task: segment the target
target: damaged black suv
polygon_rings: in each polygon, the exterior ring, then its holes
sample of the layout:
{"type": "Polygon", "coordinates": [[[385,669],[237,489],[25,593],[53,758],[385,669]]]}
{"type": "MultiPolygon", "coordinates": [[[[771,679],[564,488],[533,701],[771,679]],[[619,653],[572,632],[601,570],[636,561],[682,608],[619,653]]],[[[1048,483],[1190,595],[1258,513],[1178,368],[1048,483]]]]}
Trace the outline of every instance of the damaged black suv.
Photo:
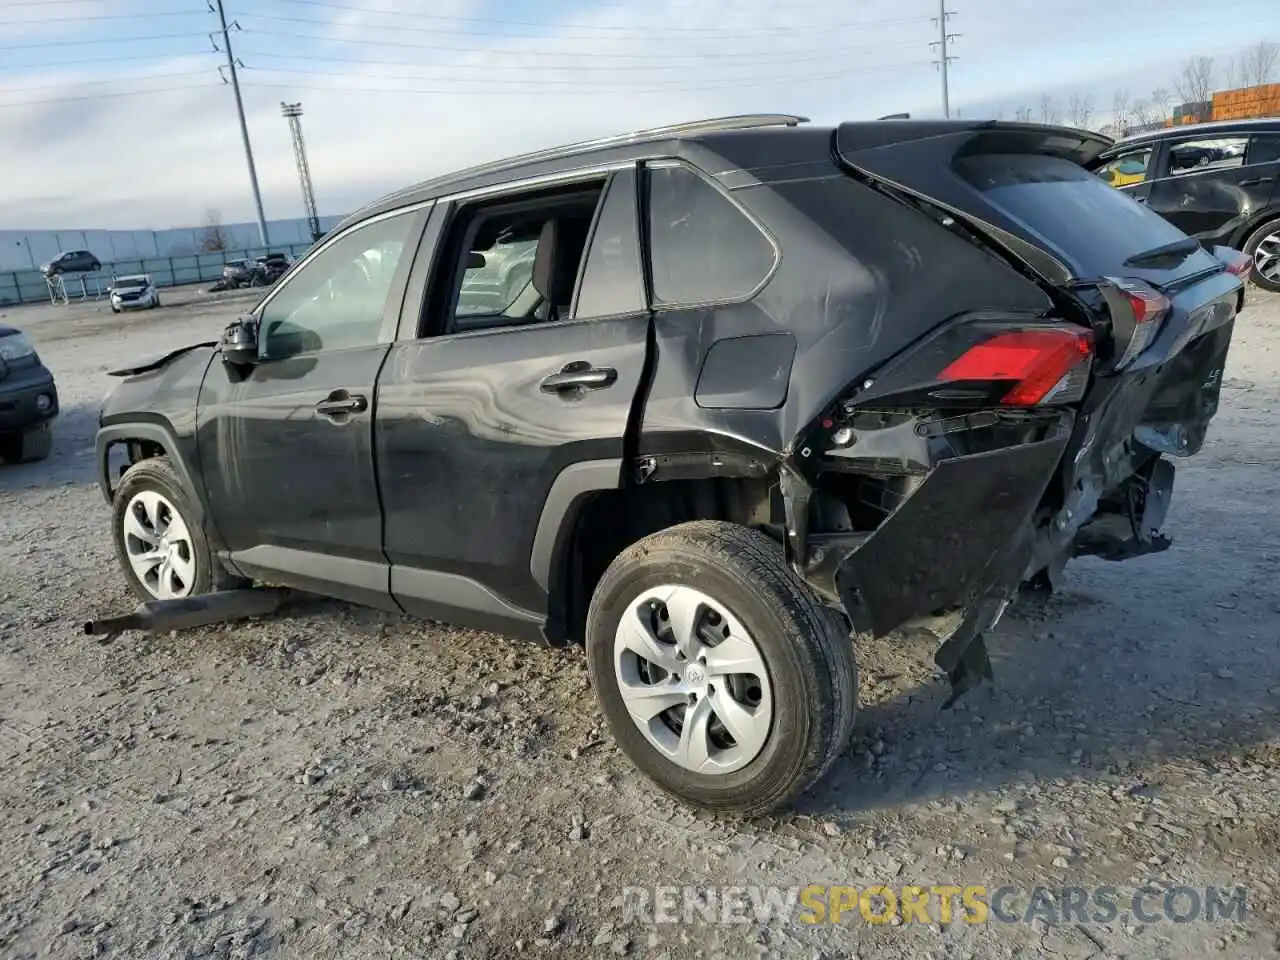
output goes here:
{"type": "Polygon", "coordinates": [[[1228,251],[1220,258],[1085,169],[1109,143],[1084,131],[1022,123],[899,120],[815,127],[794,116],[751,116],[687,124],[532,154],[430,181],[375,202],[326,236],[253,311],[212,341],[129,367],[103,408],[96,450],[124,576],[143,599],[182,597],[260,581],[560,645],[584,642],[592,681],[613,734],[627,755],[662,788],[703,807],[752,815],[789,802],[838,756],[853,722],[856,690],[853,637],[924,625],[938,636],[937,660],[959,693],[991,672],[982,639],[1023,584],[1051,581],[1070,556],[1131,557],[1168,546],[1159,529],[1171,494],[1172,458],[1197,452],[1216,407],[1246,265],[1228,251]]]}

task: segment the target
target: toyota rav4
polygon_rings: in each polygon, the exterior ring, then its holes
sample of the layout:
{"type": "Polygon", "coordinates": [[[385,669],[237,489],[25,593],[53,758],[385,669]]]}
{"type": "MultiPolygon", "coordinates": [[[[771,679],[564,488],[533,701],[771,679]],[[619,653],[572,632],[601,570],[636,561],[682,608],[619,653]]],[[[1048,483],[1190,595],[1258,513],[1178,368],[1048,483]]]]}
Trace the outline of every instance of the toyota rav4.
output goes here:
{"type": "Polygon", "coordinates": [[[432,180],[377,201],[328,234],[253,311],[214,340],[129,366],[103,408],[96,448],[122,572],[143,599],[184,597],[254,580],[559,645],[583,643],[599,704],[620,747],[657,785],[698,806],[752,815],[787,803],[831,765],[850,733],[856,692],[853,638],[921,626],[937,636],[936,661],[959,694],[991,673],[983,639],[1023,584],[1050,584],[1073,555],[1119,560],[1162,549],[1175,458],[1196,453],[1215,410],[1247,263],[1228,251],[1221,258],[1087,171],[1109,142],[1085,131],[1031,124],[904,120],[817,127],[786,115],[703,121],[541,152],[432,180]],[[526,279],[502,295],[468,278],[529,243],[535,250],[526,279]]]}

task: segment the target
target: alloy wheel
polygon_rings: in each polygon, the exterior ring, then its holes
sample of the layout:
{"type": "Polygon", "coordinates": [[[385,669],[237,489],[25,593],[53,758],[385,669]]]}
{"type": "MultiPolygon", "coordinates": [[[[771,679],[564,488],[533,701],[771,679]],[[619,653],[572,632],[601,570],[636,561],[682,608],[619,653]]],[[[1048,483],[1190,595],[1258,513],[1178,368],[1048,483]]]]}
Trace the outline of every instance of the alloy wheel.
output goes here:
{"type": "Polygon", "coordinates": [[[1262,239],[1255,248],[1253,253],[1255,269],[1260,276],[1272,282],[1280,283],[1280,228],[1262,239]]]}
{"type": "Polygon", "coordinates": [[[190,532],[178,509],[163,494],[148,490],[134,494],[123,514],[123,540],[128,560],[136,576],[150,594],[158,599],[168,599],[187,596],[191,593],[196,580],[195,554],[190,532]]]}
{"type": "Polygon", "coordinates": [[[774,714],[769,674],[757,644],[739,620],[715,599],[691,587],[667,585],[644,591],[624,612],[615,635],[613,660],[619,692],[632,720],[652,746],[668,759],[687,770],[703,774],[726,774],[744,767],[758,755],[768,739],[774,714]]]}

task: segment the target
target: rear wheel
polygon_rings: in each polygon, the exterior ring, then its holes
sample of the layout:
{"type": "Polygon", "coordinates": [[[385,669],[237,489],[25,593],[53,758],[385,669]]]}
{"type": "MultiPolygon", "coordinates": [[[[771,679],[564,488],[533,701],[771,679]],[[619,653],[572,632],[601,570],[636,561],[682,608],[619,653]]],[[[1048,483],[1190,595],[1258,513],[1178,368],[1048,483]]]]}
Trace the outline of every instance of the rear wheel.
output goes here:
{"type": "Polygon", "coordinates": [[[52,452],[53,437],[52,422],[48,422],[14,435],[0,437],[0,459],[9,464],[36,462],[46,459],[52,452]]]}
{"type": "Polygon", "coordinates": [[[205,593],[240,585],[241,581],[227,573],[213,554],[190,497],[168,457],[157,457],[136,462],[123,476],[113,499],[113,537],[118,560],[133,592],[143,600],[170,599],[205,593]]]}
{"type": "Polygon", "coordinates": [[[1280,292],[1280,217],[1264,224],[1249,237],[1244,246],[1244,252],[1250,256],[1253,262],[1250,277],[1253,282],[1263,289],[1273,292],[1280,292]]]}
{"type": "Polygon", "coordinates": [[[755,816],[787,804],[825,772],[847,742],[855,710],[856,687],[853,649],[848,630],[787,567],[780,547],[763,534],[729,523],[702,521],[677,526],[639,541],[612,562],[594,593],[586,625],[589,673],[614,737],[633,763],[662,788],[685,801],[718,812],[755,816]]]}

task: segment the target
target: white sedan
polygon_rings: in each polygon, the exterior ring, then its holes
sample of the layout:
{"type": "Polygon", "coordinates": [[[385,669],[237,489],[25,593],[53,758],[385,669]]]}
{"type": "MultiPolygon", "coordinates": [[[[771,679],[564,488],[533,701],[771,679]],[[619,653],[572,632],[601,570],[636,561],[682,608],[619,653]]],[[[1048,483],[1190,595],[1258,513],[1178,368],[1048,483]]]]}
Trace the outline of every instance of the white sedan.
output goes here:
{"type": "Polygon", "coordinates": [[[109,288],[111,310],[117,313],[129,309],[147,309],[161,306],[160,297],[149,275],[136,275],[116,278],[109,288]]]}

